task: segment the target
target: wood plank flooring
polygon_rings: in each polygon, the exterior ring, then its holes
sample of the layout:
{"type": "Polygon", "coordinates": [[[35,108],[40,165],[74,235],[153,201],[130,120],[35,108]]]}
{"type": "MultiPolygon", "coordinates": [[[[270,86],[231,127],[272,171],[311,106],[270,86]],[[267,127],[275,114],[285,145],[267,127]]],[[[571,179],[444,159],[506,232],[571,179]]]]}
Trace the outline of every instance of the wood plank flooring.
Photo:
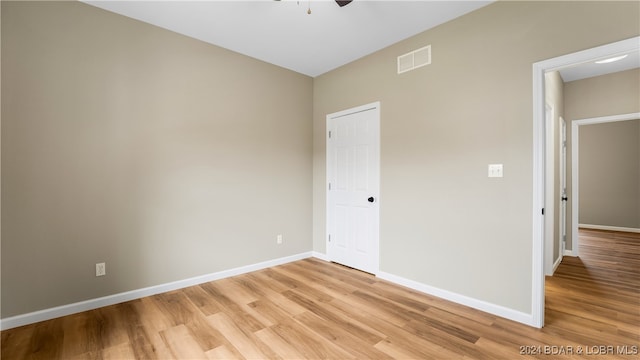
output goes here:
{"type": "Polygon", "coordinates": [[[566,257],[553,277],[547,278],[546,325],[543,329],[536,329],[392,284],[356,270],[315,259],[308,259],[184,289],[4,331],[1,335],[1,359],[393,359],[509,359],[525,357],[540,358],[604,358],[637,359],[640,339],[640,234],[581,230],[581,258],[566,257]]]}

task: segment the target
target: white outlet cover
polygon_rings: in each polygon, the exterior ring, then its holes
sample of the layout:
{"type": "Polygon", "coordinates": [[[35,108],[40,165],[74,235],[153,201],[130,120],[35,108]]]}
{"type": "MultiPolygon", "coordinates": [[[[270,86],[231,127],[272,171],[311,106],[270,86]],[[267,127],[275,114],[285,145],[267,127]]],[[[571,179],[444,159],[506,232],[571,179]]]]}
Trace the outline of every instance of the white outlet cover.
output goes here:
{"type": "Polygon", "coordinates": [[[106,267],[105,263],[97,263],[96,266],[96,276],[102,276],[106,275],[106,267]]]}
{"type": "Polygon", "coordinates": [[[488,177],[495,177],[499,178],[503,177],[503,164],[489,164],[488,167],[488,177]]]}

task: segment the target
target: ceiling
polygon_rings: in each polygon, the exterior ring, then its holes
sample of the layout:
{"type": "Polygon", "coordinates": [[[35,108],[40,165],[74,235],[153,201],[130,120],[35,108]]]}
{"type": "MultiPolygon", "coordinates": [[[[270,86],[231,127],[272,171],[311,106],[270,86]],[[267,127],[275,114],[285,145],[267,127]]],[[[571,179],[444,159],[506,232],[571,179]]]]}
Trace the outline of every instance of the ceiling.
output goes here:
{"type": "MultiPolygon", "coordinates": [[[[464,1],[452,0],[446,1],[422,0],[403,1],[399,0],[356,0],[341,8],[332,0],[227,0],[191,1],[175,0],[171,1],[129,0],[80,0],[86,3],[119,14],[151,24],[237,52],[270,63],[313,77],[317,76],[412,36],[487,5],[494,1],[464,1]]],[[[640,67],[640,54],[636,51],[623,60],[608,64],[584,63],[559,70],[563,79],[567,82],[624,70],[640,67]]]]}
{"type": "MultiPolygon", "coordinates": [[[[594,61],[588,62],[567,67],[559,70],[561,76],[564,82],[568,82],[621,71],[628,70],[640,67],[640,50],[637,50],[626,53],[627,57],[614,62],[599,64],[594,61]]],[[[611,56],[606,56],[605,58],[611,58],[611,56]]]]}
{"type": "Polygon", "coordinates": [[[356,0],[341,8],[332,0],[288,0],[185,1],[100,1],[84,0],[83,2],[191,37],[267,62],[313,77],[317,76],[426,30],[487,5],[493,1],[440,1],[356,0]],[[306,14],[310,6],[311,14],[306,14]]]}

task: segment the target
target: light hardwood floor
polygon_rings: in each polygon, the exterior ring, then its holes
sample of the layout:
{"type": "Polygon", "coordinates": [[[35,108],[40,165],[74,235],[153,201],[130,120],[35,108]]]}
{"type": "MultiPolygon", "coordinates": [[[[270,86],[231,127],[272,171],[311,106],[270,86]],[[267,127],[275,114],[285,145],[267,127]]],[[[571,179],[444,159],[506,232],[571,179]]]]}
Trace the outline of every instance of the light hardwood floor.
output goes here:
{"type": "Polygon", "coordinates": [[[566,257],[552,278],[547,278],[546,325],[543,329],[536,329],[395,285],[349,268],[315,259],[308,259],[260,271],[48,321],[8,330],[2,332],[2,359],[301,359],[390,359],[443,359],[466,358],[478,359],[551,358],[605,358],[637,359],[640,331],[640,234],[582,230],[581,235],[581,258],[566,257]]]}

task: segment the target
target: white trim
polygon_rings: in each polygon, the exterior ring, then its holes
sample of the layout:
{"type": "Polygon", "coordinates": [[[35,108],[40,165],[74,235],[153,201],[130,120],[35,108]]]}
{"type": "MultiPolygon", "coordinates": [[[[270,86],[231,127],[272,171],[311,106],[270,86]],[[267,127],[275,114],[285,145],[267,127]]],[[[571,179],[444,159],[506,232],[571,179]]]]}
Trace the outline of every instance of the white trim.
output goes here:
{"type": "Polygon", "coordinates": [[[380,101],[376,101],[371,103],[351,108],[326,115],[326,119],[334,119],[346,116],[360,112],[376,109],[380,109],[380,101]]]}
{"type": "Polygon", "coordinates": [[[312,253],[312,257],[317,258],[324,261],[329,262],[330,262],[330,260],[328,256],[326,254],[313,251],[312,253]]]}
{"type": "Polygon", "coordinates": [[[552,141],[555,136],[555,109],[552,105],[545,101],[545,170],[545,208],[544,225],[545,247],[545,275],[552,275],[555,270],[554,265],[554,247],[555,213],[555,169],[554,165],[555,153],[555,143],[552,141]],[[551,141],[546,141],[548,139],[551,141]]]}
{"type": "Polygon", "coordinates": [[[533,69],[533,164],[532,217],[532,310],[531,310],[533,326],[540,328],[544,325],[545,291],[544,262],[544,218],[542,214],[545,198],[545,169],[544,165],[545,145],[545,99],[545,66],[540,63],[534,63],[533,69]]]}
{"type": "Polygon", "coordinates": [[[177,281],[116,294],[65,305],[24,314],[2,319],[0,319],[0,330],[5,330],[34,323],[103,307],[179,289],[247,273],[300,260],[314,256],[311,251],[302,253],[227,270],[177,281]]]}
{"type": "Polygon", "coordinates": [[[542,327],[544,323],[544,302],[545,298],[544,285],[544,219],[540,212],[544,205],[544,135],[545,105],[544,76],[547,71],[559,70],[564,67],[595,60],[640,49],[640,36],[609,44],[534,63],[533,68],[533,175],[532,190],[533,194],[532,213],[532,314],[534,327],[542,327]]]}
{"type": "Polygon", "coordinates": [[[640,112],[636,112],[632,113],[620,114],[614,115],[581,119],[572,121],[572,124],[585,125],[599,124],[604,123],[624,121],[632,120],[636,120],[640,117],[640,112]]]}
{"type": "Polygon", "coordinates": [[[398,285],[401,285],[417,291],[460,304],[482,311],[531,326],[535,326],[534,320],[532,315],[481,300],[470,297],[453,292],[428,285],[412,280],[395,275],[380,271],[377,275],[380,279],[386,280],[398,285]]]}
{"type": "Polygon", "coordinates": [[[636,233],[640,233],[640,228],[616,227],[618,226],[595,225],[591,224],[579,224],[579,228],[592,229],[597,230],[616,231],[623,232],[636,233]]]}
{"type": "Polygon", "coordinates": [[[578,169],[579,138],[578,133],[578,121],[571,121],[571,175],[572,173],[571,182],[571,220],[571,244],[572,248],[571,251],[577,258],[579,247],[579,237],[577,225],[579,221],[578,212],[579,214],[579,192],[578,169]]]}
{"type": "MultiPolygon", "coordinates": [[[[312,257],[325,261],[329,261],[326,255],[315,251],[311,251],[298,254],[209,274],[173,282],[79,302],[11,317],[0,320],[0,330],[5,330],[95,309],[162,293],[180,289],[243,274],[296,261],[312,257]]],[[[477,309],[495,315],[535,327],[532,315],[491,303],[427,285],[379,270],[375,277],[440,298],[477,309]]]]}
{"type": "Polygon", "coordinates": [[[561,264],[562,260],[562,256],[560,255],[559,255],[557,260],[554,263],[552,269],[551,274],[548,274],[552,276],[555,272],[560,264],[561,264]]]}
{"type": "Polygon", "coordinates": [[[571,250],[565,249],[563,255],[566,256],[576,257],[578,256],[577,253],[573,252],[573,250],[571,250]]]}
{"type": "Polygon", "coordinates": [[[614,122],[634,120],[640,118],[640,112],[638,113],[632,113],[615,115],[591,118],[581,119],[571,121],[571,143],[572,141],[571,151],[572,167],[571,165],[572,181],[572,197],[571,201],[572,211],[572,223],[571,227],[572,237],[572,251],[577,257],[579,254],[579,236],[578,232],[579,224],[579,130],[580,126],[614,122]]]}

